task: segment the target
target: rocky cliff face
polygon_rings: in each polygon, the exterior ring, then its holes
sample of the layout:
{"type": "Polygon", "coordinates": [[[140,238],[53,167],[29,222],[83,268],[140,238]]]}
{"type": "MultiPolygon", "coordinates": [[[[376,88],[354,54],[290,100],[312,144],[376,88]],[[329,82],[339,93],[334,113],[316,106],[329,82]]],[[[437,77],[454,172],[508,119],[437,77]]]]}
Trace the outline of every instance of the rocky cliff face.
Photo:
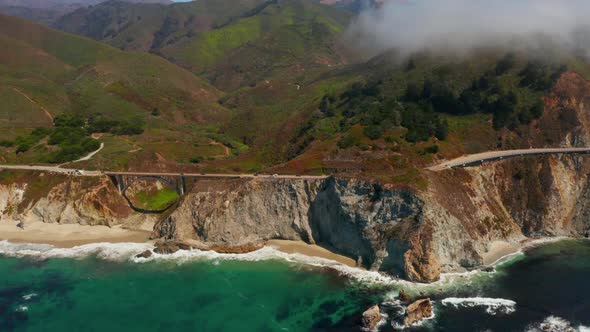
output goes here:
{"type": "Polygon", "coordinates": [[[483,265],[483,256],[493,241],[517,242],[529,237],[565,235],[570,236],[583,236],[589,229],[588,209],[590,194],[584,157],[563,156],[547,158],[543,160],[516,160],[470,169],[431,174],[429,189],[423,192],[383,187],[366,182],[331,178],[324,180],[238,180],[221,184],[217,182],[201,182],[186,196],[175,211],[156,225],[153,237],[180,240],[192,240],[220,246],[258,243],[271,239],[301,240],[309,243],[318,244],[362,262],[365,267],[422,282],[430,282],[438,279],[441,271],[458,271],[483,265]]]}
{"type": "Polygon", "coordinates": [[[25,223],[32,222],[38,222],[68,224],[76,223],[86,225],[101,225],[112,226],[122,224],[132,229],[139,229],[144,223],[149,221],[151,217],[135,214],[118,192],[116,188],[108,178],[93,179],[69,177],[61,175],[27,172],[2,172],[3,177],[0,182],[0,220],[5,219],[19,220],[25,223]]]}
{"type": "Polygon", "coordinates": [[[423,203],[418,197],[408,191],[384,189],[379,186],[357,181],[329,179],[323,180],[240,180],[226,183],[220,187],[219,182],[200,182],[170,216],[155,226],[155,236],[170,239],[191,239],[220,245],[254,243],[272,239],[301,240],[310,243],[319,244],[363,262],[367,266],[373,269],[398,274],[404,274],[404,254],[409,245],[406,239],[413,225],[419,224],[423,203]]]}

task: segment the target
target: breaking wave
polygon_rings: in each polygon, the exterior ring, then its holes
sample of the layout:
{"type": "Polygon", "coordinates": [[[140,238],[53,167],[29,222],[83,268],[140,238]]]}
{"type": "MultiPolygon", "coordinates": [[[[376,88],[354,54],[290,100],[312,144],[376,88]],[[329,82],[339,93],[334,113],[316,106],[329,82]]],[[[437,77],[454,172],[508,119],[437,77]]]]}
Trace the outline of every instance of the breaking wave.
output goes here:
{"type": "Polygon", "coordinates": [[[180,250],[172,254],[160,254],[154,253],[150,258],[137,258],[136,255],[146,250],[153,250],[155,245],[148,243],[97,243],[78,246],[70,248],[58,248],[51,245],[43,244],[14,243],[6,241],[0,241],[0,255],[19,258],[26,257],[38,259],[63,258],[83,258],[91,256],[95,256],[100,259],[123,262],[128,261],[139,263],[144,263],[154,261],[168,261],[180,264],[197,261],[205,261],[215,264],[228,260],[243,261],[258,261],[279,260],[316,267],[329,267],[344,275],[359,281],[364,281],[374,283],[395,283],[401,281],[377,272],[347,266],[335,261],[323,258],[313,257],[295,253],[290,254],[279,251],[271,247],[265,247],[249,253],[239,254],[223,254],[212,251],[190,250],[180,250]]]}
{"type": "Polygon", "coordinates": [[[444,305],[451,305],[457,308],[462,307],[485,307],[488,314],[494,315],[499,313],[504,314],[509,314],[513,313],[516,309],[516,302],[507,299],[495,298],[474,297],[470,298],[457,298],[451,297],[449,298],[445,298],[440,302],[444,305]]]}
{"type": "Polygon", "coordinates": [[[153,248],[153,245],[146,243],[97,243],[84,245],[71,248],[58,248],[51,245],[43,244],[13,243],[6,241],[0,241],[0,255],[19,258],[28,257],[41,259],[58,258],[82,258],[94,255],[101,259],[116,261],[124,261],[142,251],[153,248]]]}
{"type": "Polygon", "coordinates": [[[560,317],[554,316],[550,316],[545,318],[543,322],[533,325],[528,326],[525,331],[528,332],[590,332],[590,327],[583,326],[581,325],[576,328],[574,328],[570,322],[560,317]]]}

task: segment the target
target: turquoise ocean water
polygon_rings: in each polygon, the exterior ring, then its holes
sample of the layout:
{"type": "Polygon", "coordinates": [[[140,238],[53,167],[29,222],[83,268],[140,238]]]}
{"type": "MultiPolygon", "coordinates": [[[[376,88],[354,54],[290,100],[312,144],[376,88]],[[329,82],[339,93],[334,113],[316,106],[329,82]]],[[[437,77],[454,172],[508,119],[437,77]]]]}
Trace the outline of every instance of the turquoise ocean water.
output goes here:
{"type": "Polygon", "coordinates": [[[360,313],[373,303],[381,303],[389,317],[385,319],[380,331],[400,330],[395,319],[404,309],[394,298],[401,287],[416,295],[421,292],[435,301],[435,318],[407,330],[415,331],[541,331],[541,326],[571,326],[574,330],[587,331],[585,326],[590,326],[590,247],[589,241],[561,241],[534,248],[502,265],[493,273],[474,273],[446,276],[443,281],[429,286],[398,282],[348,268],[333,269],[326,261],[304,259],[295,255],[280,255],[269,250],[241,257],[246,260],[236,260],[234,256],[187,253],[149,260],[133,259],[133,254],[143,250],[142,245],[94,245],[73,249],[53,249],[47,246],[0,243],[0,297],[0,331],[324,331],[358,331],[357,320],[360,313]]]}

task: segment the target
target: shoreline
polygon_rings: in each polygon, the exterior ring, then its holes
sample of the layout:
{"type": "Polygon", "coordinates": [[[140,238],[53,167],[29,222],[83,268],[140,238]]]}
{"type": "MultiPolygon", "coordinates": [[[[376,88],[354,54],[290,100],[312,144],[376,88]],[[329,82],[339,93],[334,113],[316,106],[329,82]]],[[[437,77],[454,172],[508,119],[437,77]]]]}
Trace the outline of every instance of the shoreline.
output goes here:
{"type": "Polygon", "coordinates": [[[560,236],[554,237],[546,237],[533,239],[529,238],[524,239],[516,243],[504,241],[495,241],[491,243],[490,250],[486,253],[482,254],[483,262],[482,267],[494,267],[504,262],[509,258],[522,253],[535,246],[550,243],[571,239],[578,239],[574,237],[560,236]]]}
{"type": "Polygon", "coordinates": [[[310,257],[314,257],[328,259],[353,268],[363,269],[362,267],[358,267],[354,259],[338,254],[317,245],[308,244],[302,241],[278,240],[270,240],[265,244],[267,246],[284,253],[291,254],[301,254],[310,257]]]}
{"type": "MultiPolygon", "coordinates": [[[[119,225],[114,227],[102,226],[94,226],[75,224],[53,224],[38,222],[26,224],[25,229],[17,228],[18,221],[11,220],[9,221],[0,221],[0,241],[6,241],[21,244],[27,243],[34,244],[47,244],[63,250],[85,245],[101,243],[134,243],[138,244],[155,242],[150,239],[151,231],[145,230],[134,230],[126,229],[119,225]]],[[[534,246],[569,239],[569,237],[559,236],[535,239],[524,239],[518,242],[498,241],[492,242],[488,251],[482,254],[483,263],[479,269],[496,266],[534,246]]],[[[363,267],[358,267],[354,259],[338,254],[318,245],[308,244],[302,241],[280,240],[270,240],[265,243],[265,247],[269,247],[285,254],[298,254],[313,258],[320,258],[330,260],[351,268],[365,270],[363,267]]],[[[440,275],[455,274],[452,272],[444,273],[440,275]]]]}
{"type": "MultiPolygon", "coordinates": [[[[120,226],[109,227],[105,226],[92,226],[76,224],[54,224],[39,222],[27,223],[24,230],[17,227],[18,221],[0,221],[0,241],[6,241],[21,244],[25,243],[34,244],[46,244],[62,249],[69,249],[79,246],[100,243],[154,243],[149,238],[152,231],[144,230],[133,230],[125,229],[120,226]]],[[[270,240],[264,245],[287,254],[299,254],[310,257],[328,259],[347,266],[362,269],[356,266],[356,261],[348,257],[334,253],[325,248],[300,241],[278,240],[270,240]]]]}
{"type": "Polygon", "coordinates": [[[120,226],[109,227],[107,226],[94,226],[75,224],[51,224],[40,222],[30,223],[26,223],[25,229],[17,228],[18,221],[0,221],[0,239],[14,243],[48,244],[58,248],[71,248],[83,245],[99,243],[145,243],[150,242],[150,236],[151,232],[146,230],[133,230],[125,229],[120,226]]]}
{"type": "Polygon", "coordinates": [[[485,267],[489,266],[493,266],[505,258],[513,255],[523,250],[525,245],[521,242],[515,243],[504,241],[493,241],[490,246],[488,252],[482,254],[483,261],[482,266],[485,267]]]}

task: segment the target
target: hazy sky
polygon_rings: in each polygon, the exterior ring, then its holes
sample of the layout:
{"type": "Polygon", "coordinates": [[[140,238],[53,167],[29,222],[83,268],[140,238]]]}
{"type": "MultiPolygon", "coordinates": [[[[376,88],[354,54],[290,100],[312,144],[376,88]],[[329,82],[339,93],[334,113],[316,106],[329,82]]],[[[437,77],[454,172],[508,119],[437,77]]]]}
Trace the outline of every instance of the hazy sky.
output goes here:
{"type": "Polygon", "coordinates": [[[579,46],[581,36],[590,39],[588,35],[573,34],[581,24],[586,24],[590,11],[590,0],[391,0],[378,10],[370,10],[362,14],[350,29],[351,33],[363,35],[363,46],[375,46],[380,49],[397,47],[409,53],[427,48],[462,50],[507,40],[543,34],[569,46],[579,46]]]}

